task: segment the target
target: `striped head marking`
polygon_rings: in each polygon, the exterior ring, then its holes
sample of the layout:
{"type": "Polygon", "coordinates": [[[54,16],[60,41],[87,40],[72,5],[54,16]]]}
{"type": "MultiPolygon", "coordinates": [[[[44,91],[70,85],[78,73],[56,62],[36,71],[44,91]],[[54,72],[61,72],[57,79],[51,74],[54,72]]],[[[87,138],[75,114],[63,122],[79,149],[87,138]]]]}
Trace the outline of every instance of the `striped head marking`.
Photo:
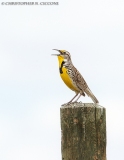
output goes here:
{"type": "Polygon", "coordinates": [[[61,50],[53,49],[59,52],[60,53],[56,55],[59,56],[63,58],[63,59],[67,61],[71,59],[71,56],[69,52],[65,50],[61,50]]]}

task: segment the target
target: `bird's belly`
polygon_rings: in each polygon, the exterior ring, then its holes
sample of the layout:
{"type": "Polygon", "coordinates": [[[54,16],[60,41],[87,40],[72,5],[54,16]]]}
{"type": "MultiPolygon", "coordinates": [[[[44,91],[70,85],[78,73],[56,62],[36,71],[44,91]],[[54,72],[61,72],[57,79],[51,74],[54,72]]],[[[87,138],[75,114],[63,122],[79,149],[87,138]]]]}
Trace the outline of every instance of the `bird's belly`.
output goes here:
{"type": "Polygon", "coordinates": [[[62,72],[64,73],[60,74],[60,75],[65,84],[72,90],[76,92],[79,92],[78,88],[74,85],[71,79],[67,73],[67,69],[63,67],[62,72]]]}

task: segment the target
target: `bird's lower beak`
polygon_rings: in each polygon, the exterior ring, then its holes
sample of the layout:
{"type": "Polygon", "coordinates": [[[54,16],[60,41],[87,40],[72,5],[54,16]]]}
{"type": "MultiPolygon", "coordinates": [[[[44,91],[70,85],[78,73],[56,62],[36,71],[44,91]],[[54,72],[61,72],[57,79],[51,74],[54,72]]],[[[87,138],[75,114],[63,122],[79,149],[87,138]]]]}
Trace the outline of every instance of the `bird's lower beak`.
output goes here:
{"type": "MultiPolygon", "coordinates": [[[[55,56],[59,56],[61,54],[51,54],[55,56]]],[[[52,49],[57,51],[59,52],[61,51],[57,49],[52,49]]]]}
{"type": "Polygon", "coordinates": [[[50,54],[53,56],[59,56],[59,54],[50,54]]]}

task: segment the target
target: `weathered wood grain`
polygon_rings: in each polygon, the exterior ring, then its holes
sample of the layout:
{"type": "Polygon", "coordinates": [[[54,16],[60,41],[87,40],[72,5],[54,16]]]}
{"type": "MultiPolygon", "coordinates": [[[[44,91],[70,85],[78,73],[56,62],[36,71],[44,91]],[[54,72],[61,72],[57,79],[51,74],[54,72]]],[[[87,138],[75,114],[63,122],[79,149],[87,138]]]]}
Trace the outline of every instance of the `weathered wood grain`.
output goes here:
{"type": "Polygon", "coordinates": [[[62,160],[106,160],[106,109],[96,104],[90,103],[70,103],[72,104],[62,106],[60,109],[61,121],[61,127],[62,135],[61,144],[62,160]]]}

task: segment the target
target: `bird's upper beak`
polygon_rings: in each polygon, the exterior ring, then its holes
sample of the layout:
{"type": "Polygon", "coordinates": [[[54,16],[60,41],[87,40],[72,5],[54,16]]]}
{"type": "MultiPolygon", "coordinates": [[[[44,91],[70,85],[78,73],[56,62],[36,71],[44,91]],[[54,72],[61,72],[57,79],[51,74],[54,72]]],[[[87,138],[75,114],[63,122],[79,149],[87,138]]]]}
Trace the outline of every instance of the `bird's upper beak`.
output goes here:
{"type": "MultiPolygon", "coordinates": [[[[50,55],[58,56],[61,54],[52,54],[50,55]]],[[[60,53],[61,53],[60,50],[56,49],[52,49],[58,51],[60,53]]]]}

